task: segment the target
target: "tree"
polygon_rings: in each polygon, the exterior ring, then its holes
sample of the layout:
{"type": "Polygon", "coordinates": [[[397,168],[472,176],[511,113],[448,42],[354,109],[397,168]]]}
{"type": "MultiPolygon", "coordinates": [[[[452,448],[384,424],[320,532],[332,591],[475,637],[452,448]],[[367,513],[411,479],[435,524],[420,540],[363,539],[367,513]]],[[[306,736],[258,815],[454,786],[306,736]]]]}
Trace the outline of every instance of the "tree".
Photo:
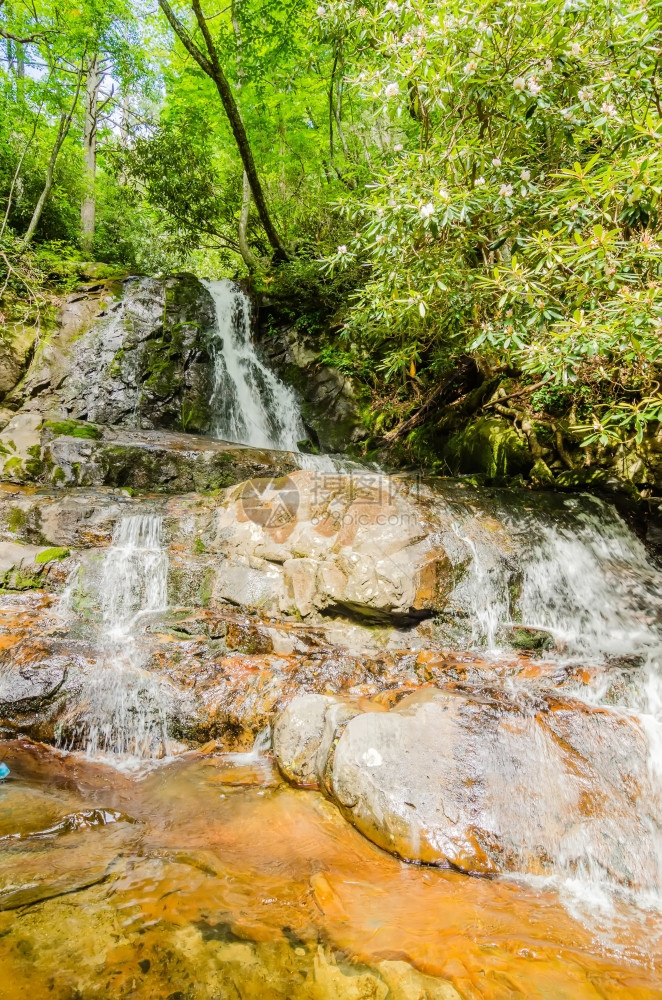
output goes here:
{"type": "Polygon", "coordinates": [[[227,78],[222,68],[217,51],[198,0],[193,0],[192,7],[206,46],[206,54],[199,48],[185,26],[175,15],[167,0],[159,0],[159,4],[173,29],[186,49],[216,86],[231,128],[256,207],[261,222],[277,260],[286,260],[288,256],[272,220],[256,167],[252,151],[238,106],[227,78]]]}

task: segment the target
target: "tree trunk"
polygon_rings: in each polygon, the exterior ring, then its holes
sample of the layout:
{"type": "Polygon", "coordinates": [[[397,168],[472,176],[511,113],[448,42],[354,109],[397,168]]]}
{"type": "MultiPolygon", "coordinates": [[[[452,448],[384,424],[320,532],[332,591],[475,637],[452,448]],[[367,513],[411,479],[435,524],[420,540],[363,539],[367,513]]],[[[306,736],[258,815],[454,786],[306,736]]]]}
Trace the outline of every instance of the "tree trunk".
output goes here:
{"type": "Polygon", "coordinates": [[[47,167],[44,186],[34,210],[32,217],[23,241],[23,250],[31,242],[40,220],[44,206],[48,198],[53,185],[54,173],[57,160],[63,144],[68,134],[77,105],[83,77],[83,67],[78,74],[76,87],[71,106],[68,112],[61,115],[55,142],[53,146],[47,167]]]}
{"type": "MultiPolygon", "coordinates": [[[[252,198],[250,182],[244,169],[242,180],[242,200],[238,233],[238,242],[242,258],[251,274],[257,267],[257,260],[249,245],[247,235],[250,212],[250,207],[252,198]]],[[[238,7],[240,0],[232,0],[231,7],[231,16],[238,54],[238,73],[239,81],[243,82],[244,75],[242,63],[242,55],[243,41],[240,24],[238,18],[238,7]]]]}
{"type": "Polygon", "coordinates": [[[95,191],[97,151],[98,105],[98,98],[101,79],[98,54],[95,53],[88,66],[86,77],[85,112],[83,143],[83,176],[84,192],[81,208],[81,243],[86,252],[91,252],[93,246],[95,229],[95,210],[96,206],[95,191]]]}
{"type": "Polygon", "coordinates": [[[251,200],[251,190],[249,180],[244,170],[243,177],[242,202],[238,234],[238,242],[242,258],[250,273],[257,269],[257,259],[250,248],[247,237],[247,232],[251,200]]]}
{"type": "Polygon", "coordinates": [[[193,10],[204,39],[208,55],[204,54],[193,40],[184,25],[178,20],[167,0],[159,0],[159,4],[171,26],[189,53],[215,84],[232,130],[233,134],[249,183],[255,206],[276,260],[287,260],[288,256],[270,216],[265,197],[257,172],[256,166],[240,112],[228,81],[221,67],[216,50],[198,0],[192,0],[193,10]]]}

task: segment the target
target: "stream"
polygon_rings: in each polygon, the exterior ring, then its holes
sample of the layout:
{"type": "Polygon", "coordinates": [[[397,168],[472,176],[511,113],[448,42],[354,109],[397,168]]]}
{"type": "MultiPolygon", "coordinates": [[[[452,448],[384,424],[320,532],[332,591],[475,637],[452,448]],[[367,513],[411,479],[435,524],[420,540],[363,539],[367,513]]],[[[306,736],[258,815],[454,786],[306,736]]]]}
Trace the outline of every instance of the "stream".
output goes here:
{"type": "MultiPolygon", "coordinates": [[[[0,592],[0,758],[11,772],[0,784],[0,1000],[118,998],[178,1000],[503,1000],[507,998],[643,1000],[662,996],[662,575],[650,553],[613,507],[596,497],[480,487],[468,481],[390,475],[335,456],[300,453],[308,434],[296,395],[269,367],[252,342],[250,302],[237,286],[228,281],[204,283],[213,305],[210,455],[223,441],[265,452],[263,477],[197,493],[125,489],[103,484],[52,488],[5,484],[0,492],[0,516],[13,525],[4,546],[64,546],[38,585],[0,592]]],[[[123,311],[98,325],[118,337],[123,311]]]]}

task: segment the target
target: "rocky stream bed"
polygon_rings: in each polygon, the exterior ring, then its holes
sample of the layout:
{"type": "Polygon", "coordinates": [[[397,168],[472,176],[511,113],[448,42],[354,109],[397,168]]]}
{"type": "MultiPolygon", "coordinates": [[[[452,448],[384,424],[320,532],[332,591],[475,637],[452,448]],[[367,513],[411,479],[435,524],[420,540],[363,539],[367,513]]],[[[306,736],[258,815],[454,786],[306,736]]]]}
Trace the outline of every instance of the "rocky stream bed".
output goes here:
{"type": "Polygon", "coordinates": [[[228,284],[210,289],[186,278],[105,286],[67,305],[56,334],[37,348],[22,381],[8,391],[0,441],[4,466],[0,497],[0,755],[11,773],[0,785],[0,998],[77,997],[407,1000],[470,998],[650,998],[662,996],[662,666],[662,577],[650,552],[609,505],[595,497],[479,487],[467,481],[388,474],[310,452],[315,443],[349,444],[353,434],[350,390],[337,380],[325,416],[334,433],[305,421],[300,400],[253,355],[241,292],[228,284]]]}

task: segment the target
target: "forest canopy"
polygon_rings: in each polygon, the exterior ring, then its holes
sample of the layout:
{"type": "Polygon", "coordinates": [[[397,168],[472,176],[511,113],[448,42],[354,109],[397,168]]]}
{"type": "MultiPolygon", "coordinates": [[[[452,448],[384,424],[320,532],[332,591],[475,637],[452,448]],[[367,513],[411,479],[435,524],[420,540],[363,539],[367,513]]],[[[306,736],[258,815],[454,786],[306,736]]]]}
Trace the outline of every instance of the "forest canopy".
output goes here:
{"type": "Polygon", "coordinates": [[[324,327],[320,357],[365,383],[378,431],[396,430],[469,361],[486,377],[503,374],[552,427],[588,448],[641,439],[662,417],[660,386],[662,335],[660,220],[662,113],[662,4],[653,0],[520,0],[492,2],[233,0],[229,3],[101,0],[0,0],[0,291],[36,302],[47,280],[66,281],[85,260],[149,274],[186,269],[201,275],[244,277],[258,290],[298,301],[310,328],[324,327]]]}

